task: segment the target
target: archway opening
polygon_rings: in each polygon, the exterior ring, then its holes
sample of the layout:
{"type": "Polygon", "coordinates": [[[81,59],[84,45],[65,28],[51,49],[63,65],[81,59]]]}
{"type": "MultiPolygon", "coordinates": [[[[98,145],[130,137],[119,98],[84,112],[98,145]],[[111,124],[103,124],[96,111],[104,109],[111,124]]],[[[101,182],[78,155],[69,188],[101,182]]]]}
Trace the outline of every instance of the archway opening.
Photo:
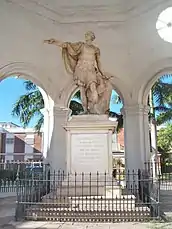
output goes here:
{"type": "Polygon", "coordinates": [[[11,75],[1,81],[0,86],[1,99],[0,100],[1,108],[2,106],[0,117],[0,128],[1,144],[0,157],[3,162],[18,161],[42,161],[46,154],[47,149],[45,146],[45,142],[47,143],[48,136],[44,128],[47,123],[44,122],[48,114],[42,111],[49,107],[49,103],[50,99],[46,92],[32,81],[28,80],[21,76],[15,75],[11,75]]]}
{"type": "MultiPolygon", "coordinates": [[[[158,169],[166,164],[166,161],[168,161],[172,159],[170,155],[171,148],[172,144],[172,134],[170,138],[170,133],[172,133],[172,74],[168,73],[162,75],[155,81],[153,86],[151,85],[152,86],[147,96],[147,102],[150,108],[149,117],[149,132],[150,146],[151,158],[152,162],[157,161],[159,165],[158,169]]],[[[157,169],[157,166],[154,166],[154,170],[157,169]]]]}

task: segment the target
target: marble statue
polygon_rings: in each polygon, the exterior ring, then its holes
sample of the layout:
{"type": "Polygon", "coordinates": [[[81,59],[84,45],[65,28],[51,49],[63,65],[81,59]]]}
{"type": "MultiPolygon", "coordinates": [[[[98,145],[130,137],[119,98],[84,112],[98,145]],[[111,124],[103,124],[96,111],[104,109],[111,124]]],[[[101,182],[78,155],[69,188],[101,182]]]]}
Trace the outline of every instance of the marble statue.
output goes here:
{"type": "Polygon", "coordinates": [[[109,109],[109,104],[111,92],[112,88],[109,79],[111,78],[106,76],[103,72],[101,67],[100,56],[100,49],[93,44],[93,42],[95,39],[95,34],[90,31],[85,34],[85,42],[78,42],[74,43],[68,42],[62,42],[58,40],[54,39],[44,40],[44,43],[53,44],[62,48],[62,55],[66,71],[73,75],[73,79],[76,84],[80,89],[81,95],[81,99],[84,111],[84,114],[105,114],[109,109]]]}

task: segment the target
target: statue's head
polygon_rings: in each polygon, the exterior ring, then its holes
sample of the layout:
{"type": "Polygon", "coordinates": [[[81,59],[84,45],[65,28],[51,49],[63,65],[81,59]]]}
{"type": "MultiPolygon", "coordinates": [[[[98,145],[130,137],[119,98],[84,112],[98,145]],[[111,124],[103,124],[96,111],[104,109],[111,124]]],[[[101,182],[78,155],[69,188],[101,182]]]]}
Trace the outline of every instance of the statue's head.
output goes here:
{"type": "Polygon", "coordinates": [[[95,40],[95,36],[94,32],[90,31],[89,31],[85,33],[85,38],[86,42],[91,42],[95,40]]]}

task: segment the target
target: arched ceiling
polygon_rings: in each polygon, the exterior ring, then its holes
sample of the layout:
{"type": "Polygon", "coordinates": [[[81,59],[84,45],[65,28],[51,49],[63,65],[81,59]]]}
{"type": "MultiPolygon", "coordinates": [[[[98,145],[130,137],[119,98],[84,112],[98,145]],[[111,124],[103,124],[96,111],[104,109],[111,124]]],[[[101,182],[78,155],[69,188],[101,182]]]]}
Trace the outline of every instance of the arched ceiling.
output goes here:
{"type": "MultiPolygon", "coordinates": [[[[96,35],[96,44],[100,47],[102,64],[105,71],[115,75],[122,82],[121,85],[127,85],[126,91],[131,95],[133,88],[137,91],[140,87],[151,79],[156,72],[152,75],[144,75],[144,72],[151,72],[149,69],[164,60],[172,57],[172,44],[163,41],[156,32],[156,21],[160,12],[166,8],[172,5],[172,0],[102,0],[62,0],[0,0],[0,66],[15,62],[23,62],[31,64],[39,70],[39,76],[44,83],[48,85],[49,89],[54,92],[52,97],[57,98],[60,91],[67,86],[72,77],[65,73],[60,51],[57,47],[43,44],[43,40],[52,37],[66,41],[78,41],[83,40],[83,34],[88,30],[93,30],[96,35]]],[[[118,89],[122,92],[122,87],[118,89]]]]}

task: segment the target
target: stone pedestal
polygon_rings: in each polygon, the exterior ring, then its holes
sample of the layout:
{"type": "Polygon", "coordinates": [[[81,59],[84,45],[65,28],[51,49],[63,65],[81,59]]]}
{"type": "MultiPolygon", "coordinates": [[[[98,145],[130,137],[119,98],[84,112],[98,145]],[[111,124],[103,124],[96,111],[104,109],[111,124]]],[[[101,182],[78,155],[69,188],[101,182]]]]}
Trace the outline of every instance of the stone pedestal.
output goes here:
{"type": "Polygon", "coordinates": [[[110,121],[106,115],[81,115],[77,116],[73,116],[67,123],[65,127],[67,134],[67,171],[71,174],[76,174],[74,173],[80,174],[82,173],[87,174],[92,173],[92,176],[97,173],[102,174],[106,173],[111,175],[112,171],[112,133],[117,124],[116,122],[110,121]]]}
{"type": "Polygon", "coordinates": [[[98,195],[102,196],[111,195],[118,196],[122,193],[112,176],[112,133],[117,124],[116,122],[109,120],[108,116],[104,115],[81,115],[79,116],[73,116],[67,123],[65,127],[67,134],[67,170],[69,175],[68,180],[63,182],[63,190],[65,196],[65,186],[70,186],[70,195],[76,195],[78,196],[83,195],[90,196],[98,195]]]}

